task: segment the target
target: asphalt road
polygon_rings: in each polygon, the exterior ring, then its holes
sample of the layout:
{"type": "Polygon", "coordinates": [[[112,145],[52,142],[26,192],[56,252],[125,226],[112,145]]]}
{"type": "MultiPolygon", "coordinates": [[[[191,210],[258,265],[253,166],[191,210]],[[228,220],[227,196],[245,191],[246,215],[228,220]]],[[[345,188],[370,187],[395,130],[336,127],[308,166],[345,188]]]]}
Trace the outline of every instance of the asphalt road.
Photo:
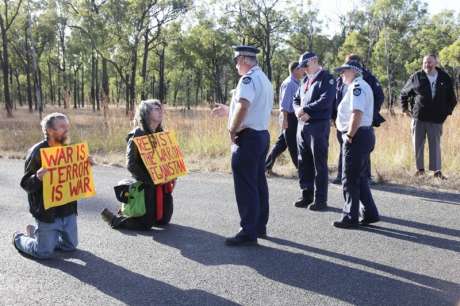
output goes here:
{"type": "Polygon", "coordinates": [[[269,178],[271,214],[268,227],[269,240],[259,240],[259,247],[231,248],[224,246],[224,238],[235,233],[239,222],[233,191],[231,175],[215,173],[193,173],[180,179],[174,193],[175,209],[171,225],[164,229],[156,228],[149,232],[114,231],[101,220],[99,213],[105,206],[115,210],[118,205],[112,190],[117,181],[129,175],[125,169],[106,167],[95,167],[97,196],[79,203],[79,250],[70,254],[60,254],[53,260],[37,261],[20,256],[12,246],[11,237],[14,231],[24,229],[27,223],[33,223],[33,219],[28,212],[25,192],[18,187],[23,168],[23,161],[0,159],[0,246],[0,305],[120,305],[339,305],[458,305],[460,298],[460,193],[439,193],[395,186],[375,186],[373,193],[383,219],[377,226],[355,230],[343,230],[334,228],[331,223],[339,218],[343,201],[340,188],[334,185],[329,186],[329,212],[316,212],[295,208],[291,204],[299,194],[296,180],[291,179],[269,178]]]}

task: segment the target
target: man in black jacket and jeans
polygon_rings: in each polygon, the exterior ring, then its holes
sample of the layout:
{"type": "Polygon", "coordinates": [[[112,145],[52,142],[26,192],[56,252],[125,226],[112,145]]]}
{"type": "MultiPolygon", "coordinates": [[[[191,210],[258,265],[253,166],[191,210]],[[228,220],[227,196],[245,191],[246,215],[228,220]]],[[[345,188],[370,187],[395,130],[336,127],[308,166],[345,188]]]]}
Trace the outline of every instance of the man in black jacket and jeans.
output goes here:
{"type": "MultiPolygon", "coordinates": [[[[20,184],[23,189],[27,192],[30,212],[36,220],[38,226],[28,225],[25,233],[16,232],[13,236],[13,243],[16,249],[21,253],[26,254],[32,257],[42,259],[51,257],[55,250],[67,251],[71,251],[75,250],[78,243],[76,215],[77,217],[77,202],[74,201],[64,205],[50,208],[45,211],[43,200],[43,178],[48,169],[42,168],[41,163],[40,149],[55,146],[60,146],[66,144],[68,137],[69,121],[66,115],[59,113],[53,113],[48,115],[42,120],[41,125],[45,139],[33,146],[28,153],[25,164],[25,173],[20,184]]],[[[88,159],[92,165],[92,159],[88,159]]]]}
{"type": "Polygon", "coordinates": [[[442,70],[436,67],[437,63],[437,57],[431,54],[424,57],[423,62],[422,70],[418,71],[411,76],[401,91],[401,96],[402,110],[405,115],[412,117],[411,131],[415,154],[417,171],[415,175],[418,176],[425,174],[424,163],[424,149],[425,139],[428,138],[429,150],[429,170],[434,171],[434,176],[438,178],[445,179],[441,171],[441,151],[440,140],[442,132],[442,125],[448,115],[451,115],[457,102],[456,99],[452,81],[448,74],[442,70]]]}

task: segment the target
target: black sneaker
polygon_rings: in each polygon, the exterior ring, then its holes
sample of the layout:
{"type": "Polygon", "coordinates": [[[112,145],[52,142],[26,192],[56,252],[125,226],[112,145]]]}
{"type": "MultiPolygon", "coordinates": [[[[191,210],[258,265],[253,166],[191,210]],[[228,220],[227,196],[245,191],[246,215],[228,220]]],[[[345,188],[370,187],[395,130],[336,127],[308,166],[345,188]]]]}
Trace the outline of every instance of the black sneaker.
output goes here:
{"type": "Polygon", "coordinates": [[[102,219],[110,225],[112,225],[113,220],[115,219],[115,215],[106,208],[101,212],[101,215],[102,219]]]}
{"type": "Polygon", "coordinates": [[[309,210],[316,211],[323,211],[327,210],[327,203],[323,203],[325,202],[321,203],[315,203],[309,207],[309,210]]]}
{"type": "Polygon", "coordinates": [[[360,225],[365,226],[369,225],[373,223],[379,222],[380,220],[380,218],[379,217],[375,217],[373,218],[363,218],[359,223],[360,225]]]}
{"type": "Polygon", "coordinates": [[[294,202],[294,206],[300,208],[305,208],[313,202],[314,195],[313,197],[313,192],[307,190],[303,190],[302,192],[302,196],[296,201],[294,202]]]}
{"type": "Polygon", "coordinates": [[[435,171],[433,175],[435,179],[436,178],[443,180],[447,180],[447,177],[443,175],[441,171],[436,171],[436,173],[435,171]]]}
{"type": "Polygon", "coordinates": [[[254,246],[258,244],[257,242],[257,238],[251,238],[247,235],[238,234],[233,237],[226,238],[225,240],[225,244],[228,246],[254,246]]]}
{"type": "Polygon", "coordinates": [[[339,228],[348,229],[352,228],[356,228],[360,225],[359,224],[356,220],[356,222],[351,221],[349,218],[343,218],[342,220],[333,222],[333,226],[339,228]]]}
{"type": "Polygon", "coordinates": [[[267,237],[267,232],[265,231],[261,231],[257,233],[257,238],[263,239],[267,239],[268,235],[267,237]]]}

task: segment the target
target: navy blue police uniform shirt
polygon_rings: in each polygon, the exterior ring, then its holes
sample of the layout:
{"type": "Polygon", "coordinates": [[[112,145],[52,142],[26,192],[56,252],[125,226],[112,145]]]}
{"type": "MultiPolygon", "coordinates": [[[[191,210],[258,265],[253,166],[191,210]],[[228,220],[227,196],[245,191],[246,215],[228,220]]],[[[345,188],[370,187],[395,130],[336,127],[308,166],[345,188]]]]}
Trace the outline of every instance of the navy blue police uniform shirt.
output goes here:
{"type": "Polygon", "coordinates": [[[332,75],[326,70],[321,70],[314,78],[313,82],[309,87],[307,91],[305,91],[305,87],[309,80],[307,75],[302,81],[302,83],[298,90],[294,99],[294,104],[303,108],[304,112],[310,116],[309,123],[321,120],[329,120],[332,115],[333,104],[335,97],[336,83],[332,75]]]}

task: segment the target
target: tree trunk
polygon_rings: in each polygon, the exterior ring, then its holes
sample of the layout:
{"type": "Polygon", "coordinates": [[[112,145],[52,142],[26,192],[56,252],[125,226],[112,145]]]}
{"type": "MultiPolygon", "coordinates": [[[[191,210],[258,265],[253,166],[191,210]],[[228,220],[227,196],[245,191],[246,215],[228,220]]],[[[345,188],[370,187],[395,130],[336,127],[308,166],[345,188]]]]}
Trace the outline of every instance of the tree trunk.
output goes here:
{"type": "Polygon", "coordinates": [[[77,109],[78,105],[77,106],[78,92],[77,84],[78,76],[78,72],[77,68],[74,72],[73,83],[73,95],[74,109],[77,109]]]}
{"type": "Polygon", "coordinates": [[[2,41],[2,67],[3,77],[4,97],[7,115],[9,118],[13,117],[13,106],[10,93],[9,80],[9,70],[8,47],[8,40],[6,30],[3,23],[3,18],[0,18],[0,25],[2,41]]]}
{"type": "Polygon", "coordinates": [[[53,105],[55,104],[55,95],[53,82],[51,68],[51,64],[48,60],[48,70],[49,88],[50,88],[49,90],[50,100],[53,105]]]}
{"type": "MultiPolygon", "coordinates": [[[[166,103],[165,98],[165,48],[163,45],[159,56],[159,99],[162,103],[166,103]]],[[[175,92],[174,97],[175,102],[176,102],[177,92],[176,94],[175,92]]]]}
{"type": "Polygon", "coordinates": [[[144,49],[142,67],[141,75],[142,79],[141,95],[141,99],[143,100],[147,99],[148,96],[147,91],[148,90],[147,85],[147,67],[149,48],[149,30],[146,30],[144,36],[144,49]]]}
{"type": "Polygon", "coordinates": [[[94,49],[91,54],[91,100],[92,106],[94,113],[96,110],[96,80],[95,82],[96,76],[95,58],[94,49]]]}
{"type": "Polygon", "coordinates": [[[80,102],[81,108],[83,108],[85,107],[85,103],[84,86],[84,64],[82,64],[81,71],[81,87],[80,102]]]}
{"type": "Polygon", "coordinates": [[[135,47],[133,47],[131,57],[132,62],[129,89],[129,94],[130,94],[129,98],[129,102],[130,110],[133,114],[134,110],[136,90],[136,81],[137,61],[137,43],[135,43],[135,47]]]}
{"type": "Polygon", "coordinates": [[[95,62],[95,89],[96,105],[97,111],[100,111],[100,92],[99,73],[99,61],[98,57],[96,57],[95,62]]]}
{"type": "Polygon", "coordinates": [[[19,72],[16,68],[15,73],[15,78],[17,86],[17,90],[18,96],[19,104],[22,108],[23,104],[22,89],[21,85],[19,81],[19,72]]]}

